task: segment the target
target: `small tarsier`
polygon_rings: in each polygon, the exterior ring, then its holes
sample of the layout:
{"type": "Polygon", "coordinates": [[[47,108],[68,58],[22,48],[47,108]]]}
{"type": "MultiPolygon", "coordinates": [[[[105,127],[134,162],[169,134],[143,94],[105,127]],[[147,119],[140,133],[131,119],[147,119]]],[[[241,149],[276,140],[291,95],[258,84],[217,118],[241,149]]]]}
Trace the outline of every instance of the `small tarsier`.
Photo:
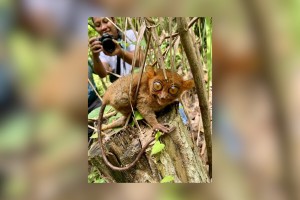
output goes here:
{"type": "Polygon", "coordinates": [[[167,134],[175,129],[159,123],[156,118],[155,112],[159,111],[176,100],[181,95],[183,91],[188,90],[194,87],[194,80],[183,80],[183,77],[176,73],[170,70],[165,70],[167,79],[166,80],[162,69],[158,69],[155,71],[153,67],[147,65],[146,71],[143,75],[141,80],[137,97],[134,101],[134,98],[141,73],[137,73],[132,75],[128,75],[120,78],[109,87],[104,95],[101,109],[100,110],[98,122],[98,139],[104,161],[108,166],[114,170],[121,171],[126,170],[134,166],[148,146],[153,140],[147,142],[135,159],[132,163],[124,167],[118,167],[111,164],[108,160],[104,151],[100,130],[104,130],[120,126],[125,125],[127,117],[131,114],[132,108],[137,109],[146,121],[146,122],[150,124],[155,131],[159,130],[167,134]],[[123,115],[121,118],[110,124],[102,126],[103,115],[106,105],[110,105],[123,115]]]}

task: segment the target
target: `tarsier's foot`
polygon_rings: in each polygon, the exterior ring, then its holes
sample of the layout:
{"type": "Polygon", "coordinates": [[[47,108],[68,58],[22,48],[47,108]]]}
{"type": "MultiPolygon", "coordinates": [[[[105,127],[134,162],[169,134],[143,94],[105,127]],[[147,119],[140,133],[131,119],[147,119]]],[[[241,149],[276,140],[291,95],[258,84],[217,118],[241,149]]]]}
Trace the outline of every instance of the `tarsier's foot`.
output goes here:
{"type": "Polygon", "coordinates": [[[109,124],[105,125],[104,123],[102,126],[102,131],[105,130],[114,128],[118,127],[123,126],[126,122],[127,117],[123,116],[113,122],[109,124]]]}
{"type": "Polygon", "coordinates": [[[170,126],[170,124],[166,123],[162,124],[164,125],[160,124],[157,124],[153,126],[153,130],[156,131],[154,132],[161,131],[165,133],[169,133],[173,131],[174,129],[175,131],[175,127],[174,126],[170,126]]]}

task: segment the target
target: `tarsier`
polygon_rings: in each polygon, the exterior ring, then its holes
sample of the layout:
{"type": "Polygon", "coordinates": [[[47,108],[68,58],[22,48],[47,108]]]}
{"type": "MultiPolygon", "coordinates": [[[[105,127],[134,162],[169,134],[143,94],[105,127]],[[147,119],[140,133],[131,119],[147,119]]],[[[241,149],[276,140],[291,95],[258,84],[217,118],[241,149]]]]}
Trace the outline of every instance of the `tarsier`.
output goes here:
{"type": "Polygon", "coordinates": [[[152,126],[153,130],[159,130],[166,133],[171,132],[173,129],[157,122],[155,112],[156,112],[161,110],[176,100],[181,95],[183,91],[191,89],[194,85],[194,80],[183,80],[183,77],[176,73],[169,70],[165,70],[167,79],[166,80],[162,69],[158,69],[155,71],[151,66],[147,66],[146,71],[143,75],[140,84],[137,97],[138,98],[134,99],[140,75],[140,73],[125,76],[120,78],[110,86],[104,95],[101,109],[100,109],[98,125],[98,138],[104,162],[111,168],[114,170],[121,171],[126,170],[134,166],[148,146],[152,141],[147,142],[141,150],[133,162],[125,167],[118,167],[111,164],[108,160],[104,151],[100,130],[104,130],[123,125],[125,124],[127,117],[132,113],[132,107],[138,110],[145,120],[152,126]],[[123,114],[123,117],[111,124],[102,127],[103,115],[106,105],[110,105],[123,114]]]}

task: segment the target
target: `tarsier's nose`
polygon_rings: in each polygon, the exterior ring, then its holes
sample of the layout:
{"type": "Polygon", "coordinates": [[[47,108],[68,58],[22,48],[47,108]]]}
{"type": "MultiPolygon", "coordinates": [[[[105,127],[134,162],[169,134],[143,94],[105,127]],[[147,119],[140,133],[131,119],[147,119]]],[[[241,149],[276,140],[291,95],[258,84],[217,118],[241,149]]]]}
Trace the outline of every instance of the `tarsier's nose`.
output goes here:
{"type": "Polygon", "coordinates": [[[167,94],[163,92],[160,94],[160,99],[165,100],[167,96],[167,94]]]}

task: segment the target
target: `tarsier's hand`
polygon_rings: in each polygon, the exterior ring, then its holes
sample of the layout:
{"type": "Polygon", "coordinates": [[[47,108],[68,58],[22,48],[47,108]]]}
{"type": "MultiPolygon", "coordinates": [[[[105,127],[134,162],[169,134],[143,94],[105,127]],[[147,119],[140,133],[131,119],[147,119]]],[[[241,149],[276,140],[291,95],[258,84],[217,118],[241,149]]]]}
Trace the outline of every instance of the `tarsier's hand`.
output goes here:
{"type": "Polygon", "coordinates": [[[173,131],[174,129],[175,131],[175,127],[171,127],[170,124],[166,123],[163,125],[161,124],[157,124],[153,126],[153,130],[157,132],[158,131],[160,130],[161,131],[165,133],[169,133],[173,131]]]}

